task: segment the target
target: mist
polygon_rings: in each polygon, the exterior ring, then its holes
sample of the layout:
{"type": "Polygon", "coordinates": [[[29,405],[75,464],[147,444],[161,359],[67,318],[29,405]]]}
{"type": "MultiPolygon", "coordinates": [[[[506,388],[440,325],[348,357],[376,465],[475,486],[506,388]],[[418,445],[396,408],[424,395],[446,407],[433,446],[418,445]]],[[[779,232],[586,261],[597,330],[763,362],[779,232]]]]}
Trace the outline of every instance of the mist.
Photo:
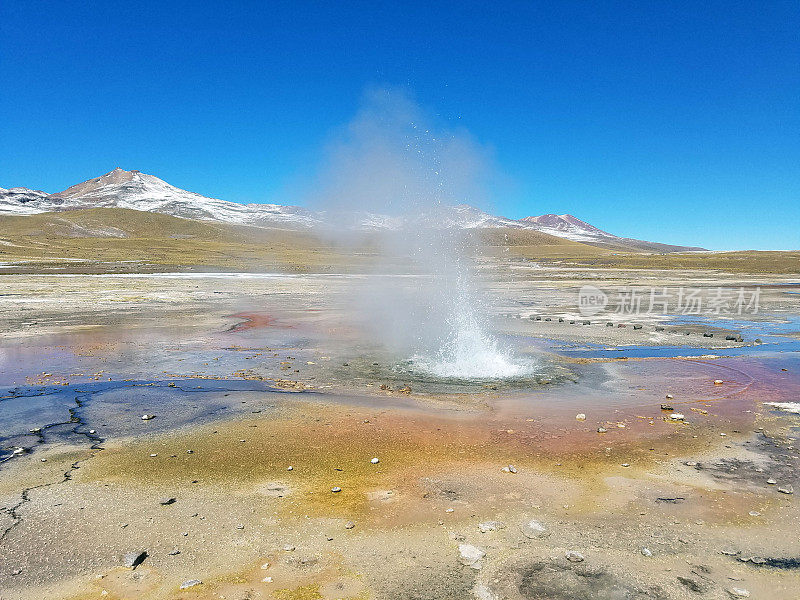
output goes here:
{"type": "Polygon", "coordinates": [[[493,171],[489,152],[462,129],[451,130],[437,124],[405,91],[393,89],[372,89],[366,94],[361,108],[351,122],[337,133],[329,144],[312,203],[325,210],[331,227],[326,233],[341,243],[357,245],[365,240],[365,223],[387,227],[372,239],[378,239],[379,256],[367,285],[354,286],[354,296],[347,301],[346,313],[370,336],[409,364],[412,370],[443,377],[464,378],[510,377],[527,373],[529,365],[521,363],[489,333],[487,298],[478,291],[472,264],[474,236],[468,236],[463,229],[448,226],[454,218],[456,205],[488,202],[487,185],[493,171]]]}

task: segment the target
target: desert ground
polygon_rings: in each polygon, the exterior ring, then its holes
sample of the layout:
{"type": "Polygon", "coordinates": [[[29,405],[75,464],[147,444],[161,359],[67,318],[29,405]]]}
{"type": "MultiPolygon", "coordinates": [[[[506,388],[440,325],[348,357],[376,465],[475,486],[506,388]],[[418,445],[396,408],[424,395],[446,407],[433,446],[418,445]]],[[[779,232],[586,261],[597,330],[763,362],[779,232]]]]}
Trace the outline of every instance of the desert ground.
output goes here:
{"type": "Polygon", "coordinates": [[[364,332],[347,307],[354,291],[385,283],[371,268],[373,241],[347,251],[299,232],[257,232],[193,222],[176,238],[166,217],[150,214],[148,224],[114,219],[122,234],[109,236],[102,212],[78,211],[16,225],[4,219],[0,302],[0,599],[58,599],[566,599],[800,599],[800,256],[790,253],[649,254],[624,252],[516,232],[483,234],[473,260],[490,303],[491,334],[538,366],[534,375],[507,381],[458,381],[422,377],[396,367],[378,332],[364,332]],[[578,312],[577,295],[585,284],[607,289],[761,289],[758,313],[694,315],[606,312],[588,316],[578,312]]]}

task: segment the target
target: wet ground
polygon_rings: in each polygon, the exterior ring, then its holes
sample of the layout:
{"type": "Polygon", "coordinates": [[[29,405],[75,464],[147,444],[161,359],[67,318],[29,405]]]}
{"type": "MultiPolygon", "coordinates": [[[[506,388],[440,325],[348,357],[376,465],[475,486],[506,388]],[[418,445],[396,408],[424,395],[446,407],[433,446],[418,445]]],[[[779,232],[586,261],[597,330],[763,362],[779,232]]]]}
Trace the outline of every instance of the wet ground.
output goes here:
{"type": "Polygon", "coordinates": [[[800,416],[788,410],[800,400],[797,296],[779,286],[764,293],[764,312],[748,320],[664,318],[631,319],[608,315],[584,319],[569,302],[577,274],[533,274],[504,281],[493,322],[496,336],[538,365],[530,377],[509,381],[442,380],[419,374],[344,317],[334,292],[352,281],[344,277],[230,276],[7,278],[0,335],[0,598],[524,598],[797,598],[800,587],[800,516],[794,490],[800,489],[800,416]],[[124,565],[130,552],[145,554],[133,569],[124,565]]]}

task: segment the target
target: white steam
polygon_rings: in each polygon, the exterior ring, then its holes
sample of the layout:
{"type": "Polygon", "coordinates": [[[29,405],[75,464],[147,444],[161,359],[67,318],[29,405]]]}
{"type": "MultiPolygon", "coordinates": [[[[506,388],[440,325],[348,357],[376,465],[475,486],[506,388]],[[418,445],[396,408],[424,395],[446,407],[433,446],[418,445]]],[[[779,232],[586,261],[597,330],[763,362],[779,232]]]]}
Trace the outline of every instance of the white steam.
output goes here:
{"type": "Polygon", "coordinates": [[[375,275],[395,275],[372,279],[348,308],[369,331],[372,338],[399,355],[410,359],[411,369],[441,377],[464,378],[499,378],[521,376],[531,371],[532,365],[518,361],[488,332],[484,300],[476,291],[470,266],[469,239],[460,228],[446,227],[453,214],[451,206],[485,199],[485,182],[490,172],[487,152],[472,140],[468,134],[435,128],[413,101],[401,91],[381,89],[369,93],[360,112],[331,145],[316,199],[325,206],[335,233],[350,242],[361,239],[354,225],[363,222],[366,214],[388,215],[392,233],[379,235],[380,257],[375,275]]]}

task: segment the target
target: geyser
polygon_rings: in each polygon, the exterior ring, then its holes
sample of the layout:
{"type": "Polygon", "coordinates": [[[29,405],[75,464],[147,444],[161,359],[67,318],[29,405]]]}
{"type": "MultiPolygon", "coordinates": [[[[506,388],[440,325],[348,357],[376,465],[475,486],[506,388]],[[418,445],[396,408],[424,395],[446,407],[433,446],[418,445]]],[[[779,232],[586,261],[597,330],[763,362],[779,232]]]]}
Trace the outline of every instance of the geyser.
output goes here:
{"type": "Polygon", "coordinates": [[[489,166],[488,153],[465,132],[435,128],[404,92],[382,89],[368,93],[362,109],[330,147],[329,157],[320,182],[317,200],[322,202],[331,217],[332,232],[345,241],[362,241],[364,232],[352,224],[363,221],[364,213],[388,215],[392,231],[377,236],[381,248],[373,279],[346,303],[348,311],[371,333],[370,337],[393,351],[411,372],[445,378],[484,379],[521,377],[534,372],[532,361],[519,358],[489,333],[486,298],[478,292],[471,266],[474,237],[452,224],[456,205],[484,200],[489,166]]]}

